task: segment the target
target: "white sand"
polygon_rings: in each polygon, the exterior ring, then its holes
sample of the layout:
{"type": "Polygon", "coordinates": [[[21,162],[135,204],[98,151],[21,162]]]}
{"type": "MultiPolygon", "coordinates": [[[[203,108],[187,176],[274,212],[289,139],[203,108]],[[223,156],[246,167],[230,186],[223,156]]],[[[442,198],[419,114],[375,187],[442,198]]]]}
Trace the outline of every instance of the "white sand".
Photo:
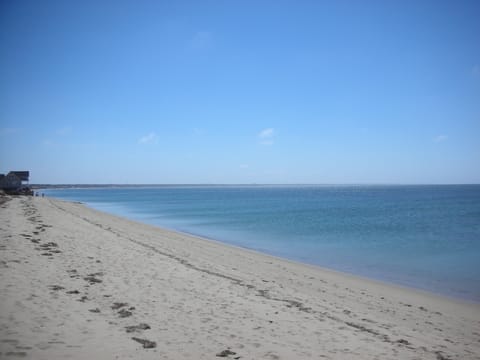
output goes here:
{"type": "Polygon", "coordinates": [[[0,207],[0,358],[63,359],[215,359],[224,349],[232,352],[225,356],[230,359],[480,359],[480,305],[465,303],[313,267],[130,221],[89,209],[79,204],[36,198],[13,198],[0,207]],[[146,349],[131,337],[153,341],[157,347],[146,349]],[[127,332],[125,327],[145,323],[151,328],[127,332]],[[128,304],[112,309],[116,302],[128,304]]]}

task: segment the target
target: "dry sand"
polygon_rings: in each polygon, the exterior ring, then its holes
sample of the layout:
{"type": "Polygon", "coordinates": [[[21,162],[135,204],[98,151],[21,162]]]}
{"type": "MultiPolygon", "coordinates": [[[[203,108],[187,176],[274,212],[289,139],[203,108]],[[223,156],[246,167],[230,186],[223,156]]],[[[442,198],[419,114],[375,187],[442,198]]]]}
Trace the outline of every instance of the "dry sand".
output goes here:
{"type": "Polygon", "coordinates": [[[42,359],[214,359],[220,357],[238,359],[480,359],[480,305],[464,303],[424,293],[288,261],[246,250],[126,220],[87,208],[83,205],[44,198],[19,197],[0,204],[0,357],[42,359]]]}

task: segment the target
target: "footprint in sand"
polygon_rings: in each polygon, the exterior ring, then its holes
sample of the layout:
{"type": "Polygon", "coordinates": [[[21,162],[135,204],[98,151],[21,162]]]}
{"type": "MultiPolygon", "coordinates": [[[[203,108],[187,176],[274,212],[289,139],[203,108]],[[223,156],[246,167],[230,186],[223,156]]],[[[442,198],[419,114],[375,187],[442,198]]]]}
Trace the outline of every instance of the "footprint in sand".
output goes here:
{"type": "Polygon", "coordinates": [[[110,307],[114,310],[117,310],[128,305],[128,303],[122,302],[114,302],[112,306],[110,307]]]}
{"type": "Polygon", "coordinates": [[[57,285],[53,285],[49,286],[50,289],[56,291],[63,290],[64,288],[64,287],[57,285]]]}
{"type": "Polygon", "coordinates": [[[135,332],[139,332],[139,331],[151,329],[151,328],[148,324],[144,323],[140,323],[139,325],[127,326],[125,328],[127,333],[135,332]]]}
{"type": "Polygon", "coordinates": [[[88,274],[86,277],[82,278],[86,281],[91,285],[98,283],[102,283],[102,280],[97,278],[97,276],[103,276],[103,273],[101,272],[96,273],[88,274]]]}
{"type": "Polygon", "coordinates": [[[120,310],[117,314],[122,318],[128,317],[134,314],[132,312],[125,309],[120,310]]]}

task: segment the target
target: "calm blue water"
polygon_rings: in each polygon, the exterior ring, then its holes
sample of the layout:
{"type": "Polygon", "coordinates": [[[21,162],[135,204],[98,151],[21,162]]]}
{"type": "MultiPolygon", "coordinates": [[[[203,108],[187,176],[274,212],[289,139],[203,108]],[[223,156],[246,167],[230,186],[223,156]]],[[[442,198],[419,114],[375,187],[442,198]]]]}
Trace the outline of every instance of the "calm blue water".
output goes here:
{"type": "Polygon", "coordinates": [[[67,189],[44,190],[45,194],[57,198],[80,201],[94,208],[148,223],[196,234],[232,244],[303,262],[469,300],[480,301],[480,185],[461,185],[457,186],[170,186],[123,188],[67,189]]]}

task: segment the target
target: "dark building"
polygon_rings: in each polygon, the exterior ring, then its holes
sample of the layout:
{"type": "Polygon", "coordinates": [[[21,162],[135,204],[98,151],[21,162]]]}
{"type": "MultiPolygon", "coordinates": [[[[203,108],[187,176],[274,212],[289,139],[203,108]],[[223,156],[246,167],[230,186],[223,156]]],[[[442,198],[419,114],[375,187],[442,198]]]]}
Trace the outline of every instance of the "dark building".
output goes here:
{"type": "Polygon", "coordinates": [[[15,190],[19,190],[26,182],[28,185],[29,177],[29,171],[11,171],[6,175],[0,174],[0,189],[2,189],[10,191],[15,190]]]}
{"type": "Polygon", "coordinates": [[[9,174],[13,174],[17,176],[22,182],[27,182],[28,184],[29,178],[29,171],[10,171],[9,174]]]}

